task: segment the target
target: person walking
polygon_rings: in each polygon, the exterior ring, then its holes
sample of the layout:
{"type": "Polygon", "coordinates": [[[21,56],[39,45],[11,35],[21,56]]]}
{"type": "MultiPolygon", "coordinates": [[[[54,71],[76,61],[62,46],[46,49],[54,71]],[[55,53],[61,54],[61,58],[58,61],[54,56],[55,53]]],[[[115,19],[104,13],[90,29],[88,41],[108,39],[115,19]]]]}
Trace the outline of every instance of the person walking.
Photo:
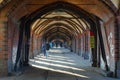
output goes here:
{"type": "Polygon", "coordinates": [[[46,45],[45,42],[42,46],[42,51],[44,54],[45,57],[46,55],[46,45]]]}
{"type": "Polygon", "coordinates": [[[49,44],[51,49],[52,49],[53,45],[51,41],[49,44]]]}
{"type": "Polygon", "coordinates": [[[49,53],[50,46],[48,42],[46,44],[46,59],[48,57],[49,53]]]}

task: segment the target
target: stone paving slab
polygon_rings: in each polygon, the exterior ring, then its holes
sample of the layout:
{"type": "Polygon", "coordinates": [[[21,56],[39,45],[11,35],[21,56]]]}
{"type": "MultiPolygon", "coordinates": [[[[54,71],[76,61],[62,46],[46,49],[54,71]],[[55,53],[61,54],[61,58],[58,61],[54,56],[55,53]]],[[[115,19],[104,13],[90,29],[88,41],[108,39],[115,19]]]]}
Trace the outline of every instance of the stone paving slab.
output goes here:
{"type": "Polygon", "coordinates": [[[87,60],[83,60],[83,58],[79,56],[74,53],[71,53],[68,49],[66,52],[66,49],[57,49],[56,53],[57,51],[62,53],[57,53],[55,54],[52,49],[52,53],[51,50],[49,56],[47,59],[42,55],[44,54],[41,54],[35,57],[35,59],[31,59],[30,62],[31,65],[34,65],[34,67],[43,68],[41,69],[46,69],[54,71],[62,72],[65,73],[65,72],[68,73],[70,72],[70,74],[73,73],[73,70],[85,70],[80,68],[90,67],[90,62],[87,60]]]}
{"type": "Polygon", "coordinates": [[[30,59],[30,65],[34,67],[27,68],[27,70],[25,70],[24,74],[17,76],[8,77],[0,78],[0,80],[120,80],[118,79],[105,77],[94,71],[98,68],[89,67],[91,66],[91,64],[89,60],[85,60],[81,57],[74,53],[72,53],[68,50],[64,49],[60,49],[60,48],[56,50],[54,48],[54,50],[52,50],[51,50],[48,58],[46,60],[46,57],[42,55],[44,54],[37,55],[34,59],[30,59]],[[55,52],[53,51],[55,50],[56,51],[55,52]]]}

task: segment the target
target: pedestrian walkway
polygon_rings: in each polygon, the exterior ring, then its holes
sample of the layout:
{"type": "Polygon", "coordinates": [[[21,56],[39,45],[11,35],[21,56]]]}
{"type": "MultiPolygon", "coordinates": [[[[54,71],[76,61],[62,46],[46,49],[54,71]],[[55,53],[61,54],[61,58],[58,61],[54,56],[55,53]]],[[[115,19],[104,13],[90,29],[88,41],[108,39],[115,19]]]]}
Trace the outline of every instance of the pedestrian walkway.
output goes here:
{"type": "Polygon", "coordinates": [[[101,75],[100,74],[95,72],[94,68],[91,67],[91,64],[89,60],[85,60],[81,57],[76,54],[71,52],[67,49],[61,48],[54,48],[49,51],[49,56],[47,59],[44,55],[43,57],[44,54],[40,54],[35,57],[33,58],[35,59],[30,59],[29,63],[31,66],[32,67],[28,67],[22,75],[9,77],[1,78],[0,79],[1,80],[117,80],[119,79],[105,77],[101,75]]]}
{"type": "Polygon", "coordinates": [[[87,69],[90,69],[88,68],[92,65],[91,64],[89,60],[85,60],[81,57],[76,54],[71,52],[67,49],[61,48],[56,48],[52,49],[48,52],[50,53],[48,58],[47,59],[44,55],[43,57],[43,54],[38,55],[35,57],[33,58],[35,59],[30,59],[30,60],[29,64],[34,67],[36,67],[42,69],[54,71],[64,73],[73,75],[83,77],[87,77],[83,75],[78,74],[80,73],[78,72],[84,72],[86,68],[87,69]]]}

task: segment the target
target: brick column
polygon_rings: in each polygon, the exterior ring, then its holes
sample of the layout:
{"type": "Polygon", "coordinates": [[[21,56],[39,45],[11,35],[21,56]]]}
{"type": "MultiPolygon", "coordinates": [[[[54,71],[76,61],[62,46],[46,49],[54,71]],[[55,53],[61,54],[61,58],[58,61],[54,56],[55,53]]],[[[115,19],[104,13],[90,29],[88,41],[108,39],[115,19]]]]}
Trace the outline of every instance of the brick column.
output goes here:
{"type": "Polygon", "coordinates": [[[30,58],[34,58],[33,49],[33,41],[34,37],[33,39],[33,33],[32,33],[30,41],[30,44],[29,55],[30,58]]]}
{"type": "Polygon", "coordinates": [[[77,36],[76,41],[76,52],[79,56],[79,36],[77,36]]]}
{"type": "Polygon", "coordinates": [[[81,38],[81,51],[82,57],[84,57],[85,49],[85,38],[84,33],[82,33],[81,38]]]}
{"type": "MultiPolygon", "coordinates": [[[[117,36],[116,34],[116,41],[115,39],[117,46],[116,44],[116,48],[115,52],[116,54],[115,58],[117,62],[116,63],[117,70],[117,74],[116,74],[119,79],[120,77],[120,10],[119,8],[117,19],[116,20],[117,22],[115,27],[117,27],[118,31],[117,30],[118,34],[117,36]],[[119,36],[119,37],[118,38],[118,36],[119,36]]],[[[115,32],[116,32],[116,31],[115,30],[115,32]]]]}
{"type": "Polygon", "coordinates": [[[79,47],[79,54],[81,57],[81,43],[82,45],[81,38],[81,34],[79,34],[79,41],[78,45],[79,43],[78,49],[79,47]]]}
{"type": "Polygon", "coordinates": [[[0,16],[0,77],[3,76],[7,75],[7,71],[8,73],[7,68],[7,61],[8,57],[7,46],[7,18],[5,17],[1,17],[1,14],[0,16]]]}
{"type": "Polygon", "coordinates": [[[86,30],[85,37],[85,54],[84,59],[89,59],[90,50],[88,49],[90,49],[89,44],[89,35],[90,37],[89,32],[90,34],[89,30],[86,30]]]}

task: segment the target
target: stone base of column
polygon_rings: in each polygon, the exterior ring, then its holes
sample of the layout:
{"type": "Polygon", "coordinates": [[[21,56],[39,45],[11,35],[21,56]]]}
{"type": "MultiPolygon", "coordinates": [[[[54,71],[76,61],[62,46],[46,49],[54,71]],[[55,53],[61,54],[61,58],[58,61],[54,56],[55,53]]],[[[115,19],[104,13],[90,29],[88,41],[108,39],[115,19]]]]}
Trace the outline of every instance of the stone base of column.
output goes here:
{"type": "Polygon", "coordinates": [[[120,59],[117,64],[117,76],[120,80],[120,59]]]}
{"type": "Polygon", "coordinates": [[[90,52],[88,51],[86,51],[84,55],[84,59],[87,60],[89,60],[89,56],[90,52]]]}
{"type": "Polygon", "coordinates": [[[0,72],[0,77],[4,77],[8,75],[8,73],[6,72],[0,72]]]}
{"type": "Polygon", "coordinates": [[[3,77],[8,75],[7,67],[4,67],[5,65],[4,66],[0,65],[0,77],[3,77]]]}

